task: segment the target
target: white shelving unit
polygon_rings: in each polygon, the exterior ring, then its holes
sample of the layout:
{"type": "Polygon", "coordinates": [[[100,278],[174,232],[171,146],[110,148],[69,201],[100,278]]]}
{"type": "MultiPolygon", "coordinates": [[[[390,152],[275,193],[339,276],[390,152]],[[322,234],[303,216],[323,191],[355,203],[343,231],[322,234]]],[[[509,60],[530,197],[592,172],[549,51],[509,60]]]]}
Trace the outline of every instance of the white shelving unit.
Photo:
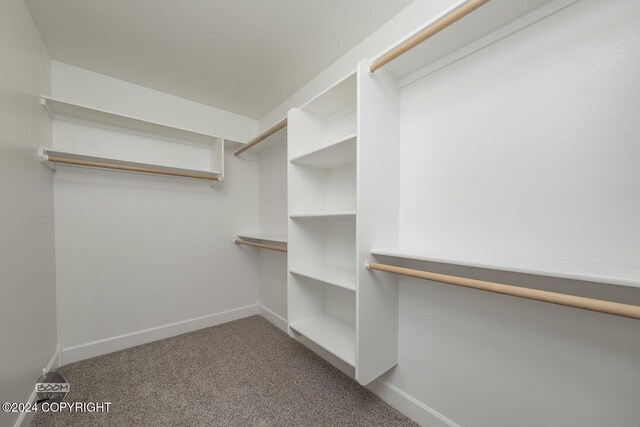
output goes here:
{"type": "Polygon", "coordinates": [[[42,159],[46,162],[49,155],[90,162],[110,164],[135,168],[149,168],[188,174],[191,173],[199,175],[206,174],[217,177],[218,181],[222,181],[224,176],[224,158],[225,140],[216,136],[196,132],[155,122],[70,102],[47,96],[41,96],[41,103],[52,118],[65,121],[133,134],[161,139],[169,142],[184,143],[207,147],[210,157],[208,170],[174,167],[173,165],[141,162],[137,159],[131,159],[101,155],[87,151],[73,151],[54,148],[41,150],[42,159]]]}
{"type": "Polygon", "coordinates": [[[634,287],[640,287],[640,269],[632,266],[588,263],[561,260],[534,258],[503,258],[496,260],[477,258],[472,260],[461,254],[454,254],[400,247],[373,248],[370,254],[410,260],[415,260],[458,265],[546,276],[634,287]]]}
{"type": "Polygon", "coordinates": [[[288,316],[290,331],[293,336],[303,335],[338,358],[352,366],[356,367],[356,306],[355,302],[356,282],[356,152],[356,76],[354,72],[299,109],[291,110],[288,119],[288,185],[289,237],[288,316]]]}
{"type": "Polygon", "coordinates": [[[396,175],[399,132],[393,133],[377,124],[382,113],[365,105],[368,100],[363,95],[362,90],[380,90],[362,86],[364,68],[360,67],[357,72],[349,75],[298,109],[291,110],[288,117],[288,181],[289,233],[288,320],[292,336],[302,335],[354,368],[354,375],[360,383],[367,384],[392,367],[397,363],[398,303],[396,278],[374,278],[359,265],[369,254],[369,235],[397,236],[397,195],[396,180],[387,180],[386,174],[396,175]],[[375,130],[365,130],[367,124],[375,130]],[[382,200],[388,194],[390,201],[382,200]]]}

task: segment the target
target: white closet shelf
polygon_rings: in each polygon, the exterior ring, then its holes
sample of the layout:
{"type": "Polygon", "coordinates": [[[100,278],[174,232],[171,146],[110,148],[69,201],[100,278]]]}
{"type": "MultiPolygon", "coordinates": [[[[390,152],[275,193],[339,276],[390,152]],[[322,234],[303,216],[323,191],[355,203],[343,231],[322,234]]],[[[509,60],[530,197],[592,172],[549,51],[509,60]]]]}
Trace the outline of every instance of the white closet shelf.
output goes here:
{"type": "Polygon", "coordinates": [[[66,119],[77,119],[90,122],[130,129],[155,135],[192,142],[211,144],[217,140],[217,136],[200,133],[151,121],[107,111],[87,106],[69,102],[47,96],[41,96],[41,103],[48,112],[52,118],[66,119]]]}
{"type": "Polygon", "coordinates": [[[289,326],[296,331],[350,365],[355,367],[355,349],[356,345],[355,336],[355,325],[331,315],[324,313],[316,315],[291,323],[289,326]]]}
{"type": "Polygon", "coordinates": [[[640,268],[635,266],[588,263],[550,259],[530,258],[520,258],[504,259],[500,261],[484,259],[468,260],[461,256],[401,247],[372,248],[371,254],[406,259],[451,264],[545,276],[593,282],[633,287],[640,287],[640,268]]]}
{"type": "Polygon", "coordinates": [[[338,112],[349,108],[356,103],[357,83],[356,71],[354,71],[323,92],[300,107],[304,111],[327,117],[332,115],[338,112]]]}
{"type": "Polygon", "coordinates": [[[168,166],[129,161],[111,158],[99,157],[42,147],[39,150],[41,160],[51,168],[54,169],[59,165],[97,169],[112,170],[120,167],[124,172],[155,174],[174,176],[182,178],[213,181],[220,179],[220,173],[215,171],[210,171],[172,167],[168,166]],[[67,160],[72,162],[76,161],[90,163],[89,165],[66,163],[63,162],[67,160]],[[56,161],[53,159],[62,159],[62,161],[56,161]],[[112,165],[116,167],[110,167],[106,165],[112,165]]]}
{"type": "Polygon", "coordinates": [[[356,141],[357,135],[353,133],[330,143],[323,147],[316,149],[295,157],[290,160],[293,163],[309,166],[322,169],[330,169],[345,165],[356,161],[356,141]]]}
{"type": "Polygon", "coordinates": [[[340,211],[338,212],[319,212],[292,214],[290,214],[290,218],[294,219],[301,218],[299,219],[308,218],[316,218],[320,219],[325,218],[355,218],[356,214],[356,211],[340,211]]]}
{"type": "Polygon", "coordinates": [[[287,243],[287,237],[285,234],[265,233],[241,233],[237,237],[248,239],[267,241],[282,243],[287,243]]]}
{"type": "MultiPolygon", "coordinates": [[[[542,9],[534,14],[541,15],[537,19],[552,13],[560,7],[547,0],[492,0],[463,18],[382,67],[400,80],[407,78],[408,82],[401,82],[401,86],[415,80],[410,76],[414,73],[423,75],[438,69],[440,60],[449,63],[457,58],[445,58],[451,54],[457,57],[463,57],[487,44],[479,39],[510,24],[515,28],[522,28],[513,22],[539,8],[542,9]],[[542,7],[547,3],[551,3],[546,8],[542,7]],[[468,46],[469,51],[463,49],[468,46]],[[434,70],[429,70],[432,66],[434,70]]],[[[416,33],[428,26],[450,11],[457,8],[467,0],[460,0],[418,29],[416,33]]],[[[387,52],[383,53],[377,57],[372,59],[373,62],[387,52]]],[[[504,28],[505,33],[509,34],[510,28],[504,28]]],[[[498,33],[495,38],[501,38],[498,33]]],[[[568,3],[572,0],[568,0],[563,3],[568,3]]]]}
{"type": "Polygon", "coordinates": [[[296,268],[292,268],[289,270],[291,273],[339,287],[349,290],[354,291],[356,290],[356,274],[355,270],[342,267],[324,265],[322,266],[305,266],[296,268]]]}

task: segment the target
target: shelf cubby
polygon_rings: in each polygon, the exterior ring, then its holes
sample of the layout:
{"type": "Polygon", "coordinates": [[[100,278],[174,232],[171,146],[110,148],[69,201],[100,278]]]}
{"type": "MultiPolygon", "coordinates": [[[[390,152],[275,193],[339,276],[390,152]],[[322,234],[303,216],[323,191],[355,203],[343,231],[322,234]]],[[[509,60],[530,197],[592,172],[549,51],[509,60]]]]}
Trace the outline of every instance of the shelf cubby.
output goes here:
{"type": "Polygon", "coordinates": [[[309,278],[298,276],[292,276],[289,285],[289,293],[290,301],[294,304],[289,313],[289,326],[294,332],[302,335],[350,365],[355,367],[355,350],[356,346],[355,331],[355,293],[349,290],[327,285],[309,278]]]}
{"type": "Polygon", "coordinates": [[[352,73],[298,109],[293,109],[289,114],[289,120],[295,121],[295,126],[288,129],[288,139],[297,141],[289,151],[289,159],[293,160],[351,138],[356,135],[357,119],[356,101],[357,95],[356,85],[357,81],[356,74],[352,73]]]}
{"type": "Polygon", "coordinates": [[[305,153],[290,160],[289,175],[290,191],[297,196],[290,200],[290,210],[296,214],[313,213],[318,212],[322,214],[328,213],[355,212],[356,204],[356,145],[357,139],[354,133],[328,145],[305,153]]]}

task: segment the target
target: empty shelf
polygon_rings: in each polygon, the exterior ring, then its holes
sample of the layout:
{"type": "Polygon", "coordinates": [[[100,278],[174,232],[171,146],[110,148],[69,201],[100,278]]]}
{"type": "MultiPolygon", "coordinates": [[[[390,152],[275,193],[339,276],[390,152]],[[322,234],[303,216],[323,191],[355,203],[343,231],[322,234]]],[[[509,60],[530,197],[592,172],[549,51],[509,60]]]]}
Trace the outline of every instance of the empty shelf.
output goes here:
{"type": "Polygon", "coordinates": [[[326,146],[295,157],[289,161],[293,163],[324,169],[332,169],[347,164],[352,163],[356,161],[356,134],[352,134],[333,142],[326,146]]]}
{"type": "Polygon", "coordinates": [[[313,316],[294,322],[290,323],[290,327],[296,331],[350,365],[355,367],[355,325],[338,318],[325,313],[313,316]]]}
{"type": "MultiPolygon", "coordinates": [[[[515,31],[530,22],[534,22],[547,14],[553,13],[559,7],[551,4],[543,8],[550,0],[491,0],[491,1],[435,35],[424,42],[419,44],[383,67],[387,71],[394,75],[398,79],[407,81],[401,81],[401,87],[409,83],[424,74],[428,74],[431,70],[425,67],[433,66],[436,70],[442,61],[446,62],[448,56],[454,54],[457,58],[449,58],[448,63],[470,52],[463,50],[467,45],[470,50],[476,50],[509,33],[515,31]],[[498,34],[494,37],[489,36],[487,40],[482,38],[508,25],[513,25],[502,30],[505,34],[498,34]],[[527,22],[516,25],[511,24],[520,18],[527,19],[527,22]],[[531,12],[529,19],[523,17],[531,12]]],[[[462,0],[456,3],[427,23],[424,27],[430,25],[442,15],[462,4],[462,0]]],[[[371,61],[376,62],[377,57],[371,61]]]]}
{"type": "Polygon", "coordinates": [[[357,85],[357,81],[356,72],[354,71],[331,87],[300,107],[304,111],[323,116],[329,116],[353,105],[356,103],[357,85]]]}
{"type": "Polygon", "coordinates": [[[634,287],[640,287],[640,267],[622,265],[602,264],[560,260],[522,257],[518,258],[505,258],[500,261],[476,258],[472,260],[467,259],[463,256],[459,255],[440,253],[433,251],[421,250],[399,247],[384,247],[370,250],[372,254],[399,258],[434,262],[483,268],[554,277],[634,287]]]}
{"type": "Polygon", "coordinates": [[[341,212],[324,212],[310,213],[290,214],[290,218],[294,219],[299,218],[348,218],[355,217],[356,213],[355,211],[343,211],[341,212]]]}
{"type": "Polygon", "coordinates": [[[291,268],[290,271],[292,273],[346,289],[355,291],[356,287],[356,273],[354,270],[342,267],[338,267],[325,265],[326,266],[308,266],[297,268],[291,268]]]}
{"type": "Polygon", "coordinates": [[[287,243],[287,236],[283,234],[255,233],[241,233],[237,237],[248,239],[268,241],[283,243],[287,243]]]}
{"type": "Polygon", "coordinates": [[[215,181],[220,180],[220,173],[213,171],[208,171],[180,168],[122,160],[110,158],[99,157],[51,149],[42,147],[39,152],[43,162],[53,169],[58,165],[109,170],[115,170],[127,172],[153,174],[173,176],[182,178],[215,181]]]}
{"type": "Polygon", "coordinates": [[[70,117],[103,124],[136,130],[160,136],[201,143],[212,143],[216,141],[218,137],[169,126],[154,122],[102,110],[90,107],[64,101],[43,95],[40,100],[42,104],[53,118],[59,118],[70,117]]]}

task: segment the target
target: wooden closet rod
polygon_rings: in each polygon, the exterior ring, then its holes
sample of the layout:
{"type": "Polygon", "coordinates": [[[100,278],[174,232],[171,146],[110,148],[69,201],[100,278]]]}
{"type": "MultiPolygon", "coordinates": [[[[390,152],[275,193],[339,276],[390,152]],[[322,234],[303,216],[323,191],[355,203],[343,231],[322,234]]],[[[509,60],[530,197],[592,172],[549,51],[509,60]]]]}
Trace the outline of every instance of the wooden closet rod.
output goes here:
{"type": "Polygon", "coordinates": [[[259,248],[282,252],[287,252],[287,248],[278,246],[259,243],[252,242],[240,239],[236,239],[232,242],[237,245],[246,245],[259,248]]]}
{"type": "Polygon", "coordinates": [[[560,305],[587,310],[640,320],[640,306],[631,305],[602,300],[545,291],[491,282],[453,276],[418,270],[399,267],[376,263],[367,262],[365,264],[367,269],[392,273],[415,278],[435,281],[443,283],[502,294],[560,305]]]}
{"type": "Polygon", "coordinates": [[[372,74],[378,69],[415,47],[477,9],[491,0],[469,0],[457,8],[446,14],[417,33],[413,36],[392,49],[377,59],[376,58],[369,67],[372,74]]]}
{"type": "Polygon", "coordinates": [[[65,158],[62,157],[49,155],[48,160],[49,162],[73,165],[99,168],[124,171],[173,176],[196,179],[215,181],[219,181],[219,177],[194,173],[171,171],[166,170],[140,167],[121,165],[99,162],[65,158]]]}
{"type": "Polygon", "coordinates": [[[287,117],[252,140],[244,146],[239,149],[235,152],[234,151],[234,156],[238,156],[240,154],[256,145],[275,133],[287,126],[287,117]]]}

